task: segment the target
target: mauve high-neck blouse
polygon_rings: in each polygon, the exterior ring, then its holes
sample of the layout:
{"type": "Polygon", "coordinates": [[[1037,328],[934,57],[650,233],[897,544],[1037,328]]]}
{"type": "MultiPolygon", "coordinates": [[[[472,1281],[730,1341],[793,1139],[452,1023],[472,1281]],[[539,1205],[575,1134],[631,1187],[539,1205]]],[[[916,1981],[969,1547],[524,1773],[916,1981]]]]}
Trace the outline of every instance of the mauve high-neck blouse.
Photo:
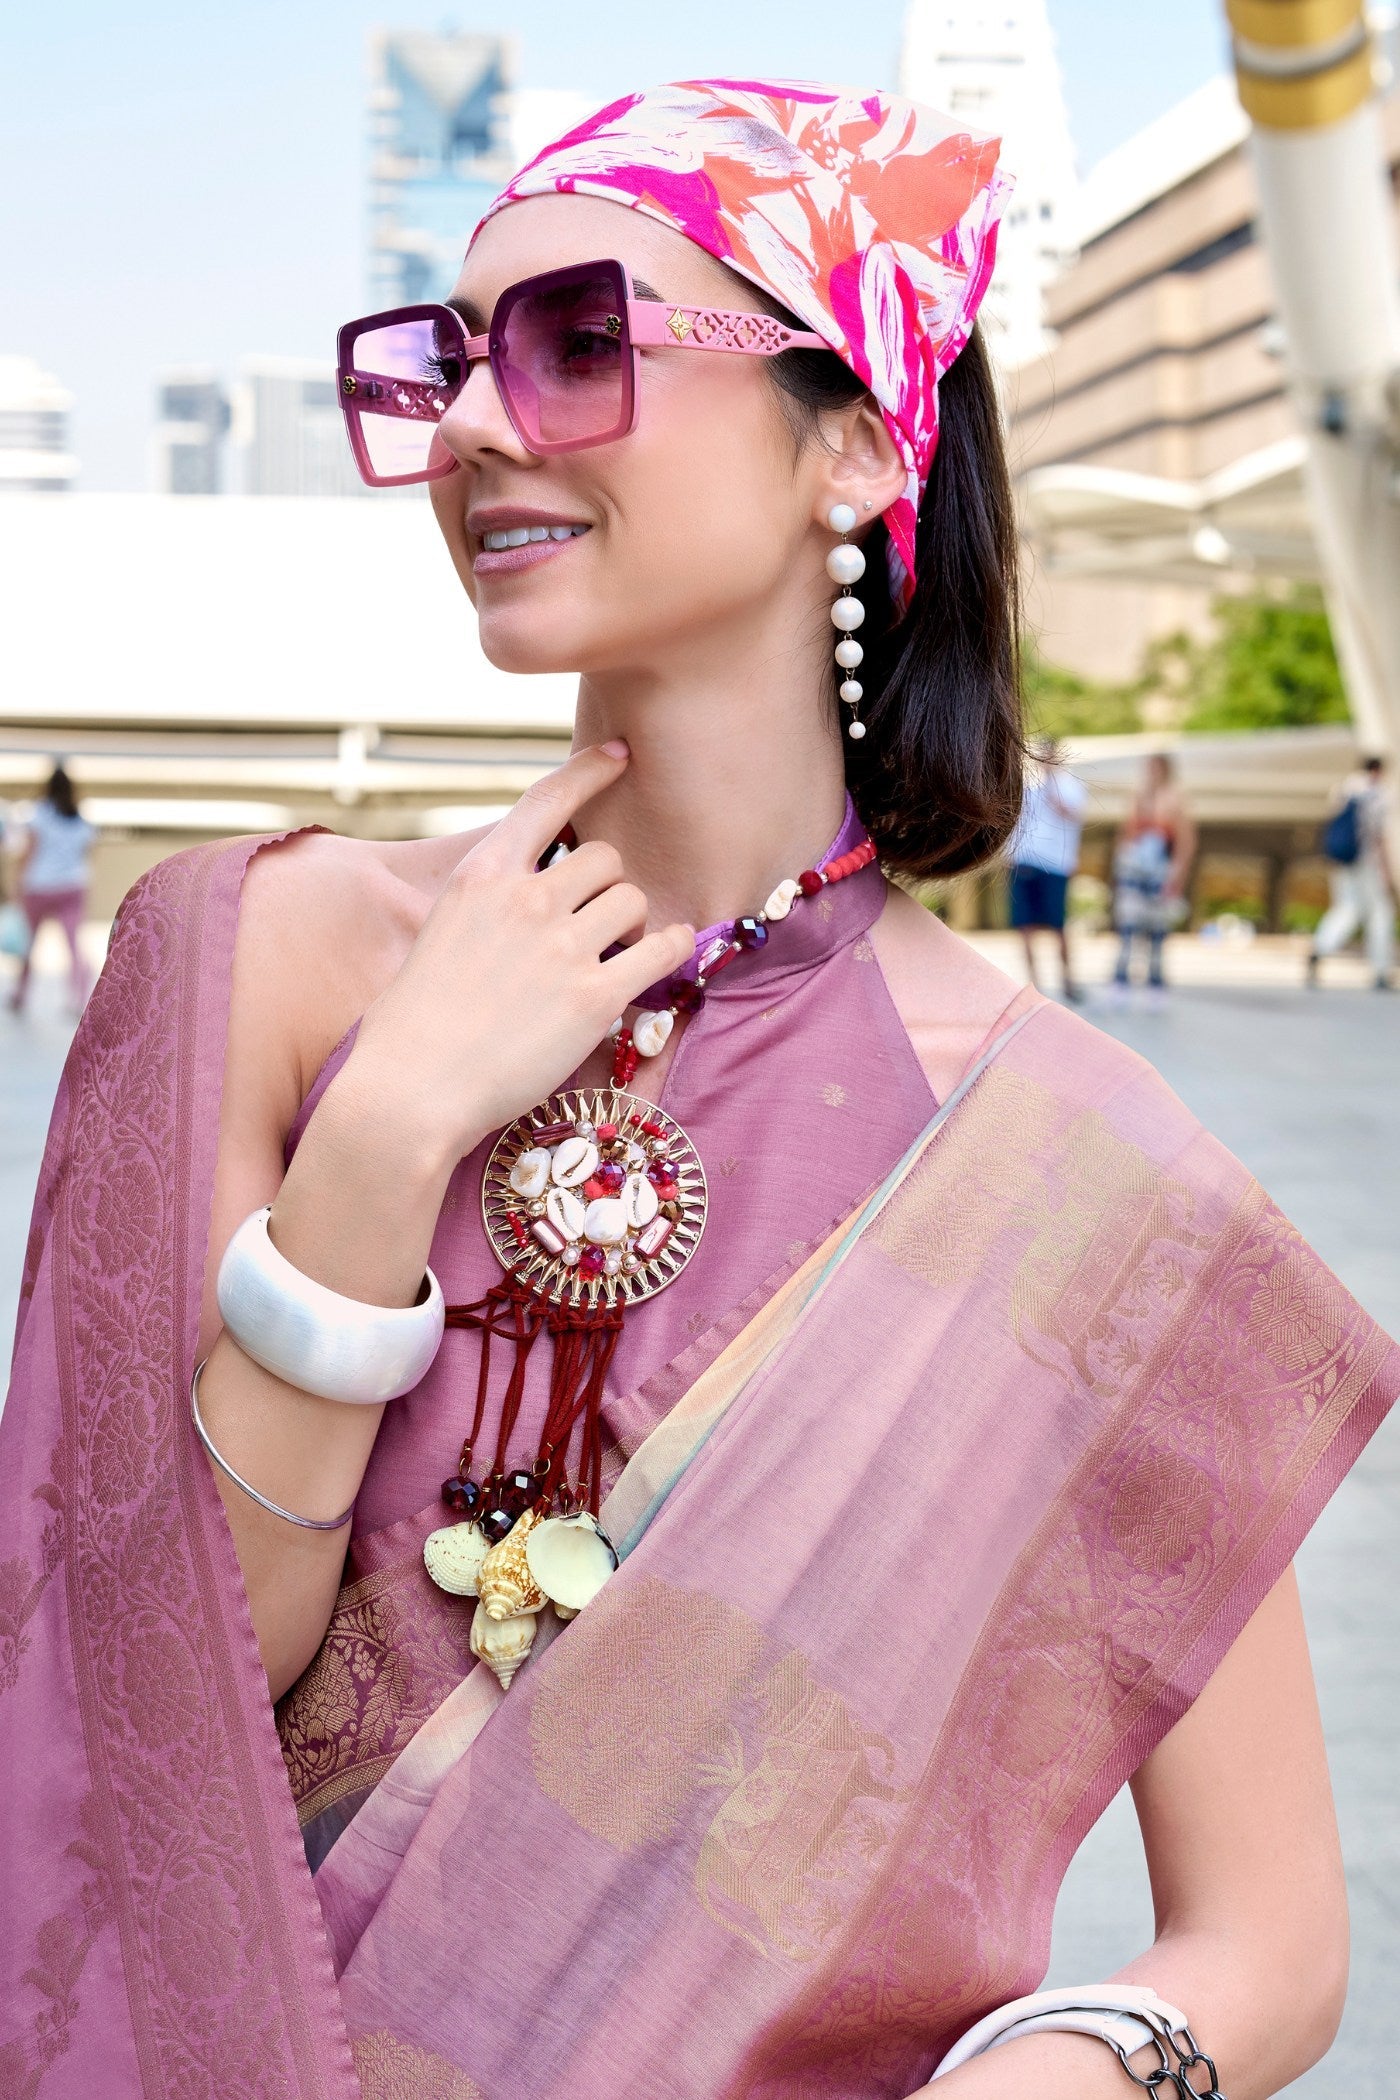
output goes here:
{"type": "MultiPolygon", "coordinates": [[[[889,1171],[938,1105],[881,972],[870,932],[884,904],[886,881],[876,863],[807,900],[773,928],[769,941],[718,977],[680,1039],[658,1099],[694,1142],[710,1184],[708,1222],[696,1253],[672,1285],[628,1311],[609,1372],[604,1407],[612,1473],[780,1283],[889,1171]]],[[[452,1470],[472,1417],[481,1340],[476,1330],[450,1329],[430,1373],[410,1395],[386,1409],[356,1509],[353,1533],[361,1537],[426,1508],[452,1470]]],[[[497,1132],[461,1161],[448,1187],[429,1257],[450,1305],[479,1301],[503,1274],[485,1238],[480,1209],[481,1177],[497,1132]]],[[[548,1345],[542,1340],[529,1358],[525,1394],[509,1455],[512,1465],[534,1457],[548,1397],[548,1345]]],[[[353,1030],[325,1062],[287,1137],[289,1159],[326,1085],[349,1053],[353,1030]]],[[[479,1477],[494,1453],[505,1374],[503,1344],[477,1449],[479,1477]]],[[[863,834],[850,806],[825,860],[848,850],[863,834]]],[[[646,1094],[644,1064],[632,1091],[646,1094]]]]}

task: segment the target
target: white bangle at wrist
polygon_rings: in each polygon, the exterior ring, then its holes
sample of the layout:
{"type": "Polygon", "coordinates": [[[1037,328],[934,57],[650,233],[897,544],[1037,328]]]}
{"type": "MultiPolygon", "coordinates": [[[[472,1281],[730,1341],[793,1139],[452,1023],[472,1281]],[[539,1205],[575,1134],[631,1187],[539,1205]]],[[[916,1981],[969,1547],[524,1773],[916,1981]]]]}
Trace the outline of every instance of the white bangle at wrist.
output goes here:
{"type": "Polygon", "coordinates": [[[226,1331],[248,1357],[284,1381],[319,1398],[357,1404],[379,1404],[404,1395],[419,1382],[435,1358],[444,1330],[444,1298],[436,1277],[427,1269],[419,1302],[402,1309],[371,1305],[336,1293],[298,1271],[273,1245],[268,1232],[269,1206],[249,1216],[229,1240],[217,1279],[217,1303],[226,1331]]]}
{"type": "Polygon", "coordinates": [[[1184,2014],[1146,1986],[1109,1984],[1046,1991],[1018,1999],[988,2014],[955,2043],[932,2074],[935,2081],[1002,2044],[1040,2032],[1074,2032],[1100,2040],[1113,2050],[1132,2082],[1151,2091],[1199,2094],[1201,2100],[1220,2100],[1214,2065],[1197,2047],[1184,2014]],[[1140,2077],[1127,2061],[1136,2051],[1154,2045],[1160,2062],[1146,2077],[1140,2077]],[[1209,2088],[1192,2081],[1198,2067],[1209,2075],[1209,2088]]]}

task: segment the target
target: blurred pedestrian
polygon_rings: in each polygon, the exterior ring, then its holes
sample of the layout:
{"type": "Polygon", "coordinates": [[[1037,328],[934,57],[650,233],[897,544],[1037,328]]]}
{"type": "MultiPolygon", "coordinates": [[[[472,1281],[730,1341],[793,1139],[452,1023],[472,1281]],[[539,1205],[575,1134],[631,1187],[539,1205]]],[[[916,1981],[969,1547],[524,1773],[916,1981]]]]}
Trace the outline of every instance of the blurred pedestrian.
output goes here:
{"type": "Polygon", "coordinates": [[[1062,750],[1053,737],[1041,736],[1032,741],[1033,767],[1028,769],[1020,818],[1007,853],[1011,864],[1010,906],[1011,924],[1022,935],[1030,983],[1036,984],[1033,933],[1047,930],[1057,937],[1062,967],[1063,992],[1067,1001],[1078,1004],[1081,994],[1072,977],[1066,927],[1068,881],[1077,869],[1088,790],[1065,768],[1062,750]]]}
{"type": "Polygon", "coordinates": [[[1344,948],[1358,930],[1363,928],[1376,990],[1391,990],[1396,887],[1384,836],[1389,801],[1383,779],[1384,760],[1373,755],[1341,785],[1323,842],[1330,866],[1331,905],[1315,932],[1307,963],[1307,983],[1317,985],[1319,960],[1344,948]]]}
{"type": "Polygon", "coordinates": [[[1118,836],[1114,859],[1115,922],[1121,941],[1112,990],[1118,1001],[1125,997],[1130,984],[1134,940],[1140,934],[1146,942],[1148,957],[1146,981],[1150,1003],[1160,1004],[1164,998],[1163,947],[1167,933],[1182,922],[1187,912],[1185,890],[1197,843],[1196,828],[1175,781],[1174,762],[1164,753],[1155,753],[1147,759],[1144,778],[1118,836]]]}
{"type": "Polygon", "coordinates": [[[79,811],[72,781],[63,766],[56,763],[42,795],[24,826],[19,878],[20,900],[30,930],[30,943],[9,1001],[12,1012],[22,1011],[28,994],[35,937],[45,920],[53,919],[62,928],[69,948],[71,1008],[75,1016],[82,1012],[90,982],[79,944],[79,930],[86,910],[91,852],[97,833],[79,811]]]}

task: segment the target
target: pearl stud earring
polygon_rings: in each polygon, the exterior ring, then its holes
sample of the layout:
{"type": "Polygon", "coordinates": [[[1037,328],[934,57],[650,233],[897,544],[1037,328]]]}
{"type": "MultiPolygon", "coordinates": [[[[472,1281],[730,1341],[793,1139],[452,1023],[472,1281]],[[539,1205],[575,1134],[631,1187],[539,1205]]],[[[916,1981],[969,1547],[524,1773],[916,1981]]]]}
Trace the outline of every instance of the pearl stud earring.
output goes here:
{"type": "MultiPolygon", "coordinates": [[[[841,543],[832,549],[825,560],[828,574],[842,589],[831,607],[830,618],[842,635],[835,648],[835,662],[846,674],[839,687],[840,698],[854,710],[863,696],[863,687],[852,674],[863,660],[863,648],[852,636],[866,616],[863,605],[848,589],[864,575],[866,564],[863,552],[846,537],[857,522],[857,513],[848,503],[837,503],[829,509],[828,522],[832,530],[841,535],[841,543]]],[[[848,727],[848,734],[854,741],[865,737],[866,726],[854,713],[848,727]]]]}

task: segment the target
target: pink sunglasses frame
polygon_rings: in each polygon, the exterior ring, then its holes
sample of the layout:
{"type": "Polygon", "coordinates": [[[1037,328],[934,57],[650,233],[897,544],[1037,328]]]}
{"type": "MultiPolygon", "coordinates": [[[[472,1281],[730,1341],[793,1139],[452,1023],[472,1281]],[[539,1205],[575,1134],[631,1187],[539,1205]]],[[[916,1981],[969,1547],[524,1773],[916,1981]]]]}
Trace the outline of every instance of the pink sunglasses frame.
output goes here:
{"type": "Polygon", "coordinates": [[[367,331],[415,321],[431,321],[449,342],[455,333],[463,366],[485,359],[490,363],[502,403],[520,442],[537,457],[588,448],[614,441],[636,429],[640,408],[640,348],[683,348],[770,357],[791,349],[832,347],[819,334],[794,329],[767,314],[681,305],[637,298],[627,265],[609,258],[534,275],[505,288],[497,300],[487,334],[469,336],[461,316],[450,306],[428,303],[391,309],[344,324],[337,337],[337,390],[360,477],[371,487],[395,487],[444,478],[459,464],[450,453],[436,461],[431,450],[425,468],[408,475],[384,476],[374,470],[361,426],[362,408],[373,402],[373,414],[438,424],[466,383],[465,376],[456,388],[369,372],[358,367],[353,354],[358,338],[367,331]],[[522,297],[603,274],[611,277],[617,294],[616,332],[623,349],[621,414],[616,424],[602,434],[548,441],[527,428],[510,391],[504,334],[511,310],[522,297]]]}

